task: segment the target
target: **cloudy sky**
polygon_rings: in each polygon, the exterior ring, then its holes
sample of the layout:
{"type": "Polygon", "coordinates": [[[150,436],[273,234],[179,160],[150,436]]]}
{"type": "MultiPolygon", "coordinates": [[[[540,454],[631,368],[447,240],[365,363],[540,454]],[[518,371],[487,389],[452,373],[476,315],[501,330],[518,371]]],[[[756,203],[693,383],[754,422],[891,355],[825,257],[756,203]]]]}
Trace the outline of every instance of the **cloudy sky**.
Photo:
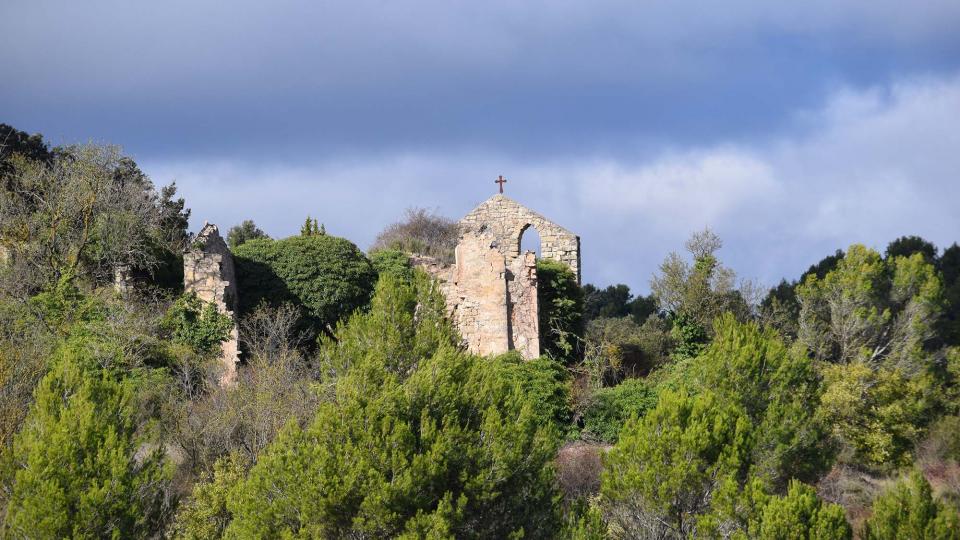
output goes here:
{"type": "Polygon", "coordinates": [[[273,236],[293,235],[308,212],[328,228],[366,248],[379,230],[412,206],[428,207],[457,218],[495,192],[494,177],[506,175],[508,195],[582,235],[584,280],[600,284],[623,282],[642,292],[660,261],[692,232],[709,225],[726,241],[720,257],[742,276],[770,284],[799,272],[832,251],[858,241],[881,249],[894,237],[916,233],[944,246],[960,239],[960,5],[957,0],[809,0],[805,2],[648,0],[406,1],[89,1],[3,0],[0,6],[0,120],[58,143],[91,141],[121,144],[159,184],[175,180],[193,210],[195,228],[206,219],[225,227],[251,217],[273,236]]]}

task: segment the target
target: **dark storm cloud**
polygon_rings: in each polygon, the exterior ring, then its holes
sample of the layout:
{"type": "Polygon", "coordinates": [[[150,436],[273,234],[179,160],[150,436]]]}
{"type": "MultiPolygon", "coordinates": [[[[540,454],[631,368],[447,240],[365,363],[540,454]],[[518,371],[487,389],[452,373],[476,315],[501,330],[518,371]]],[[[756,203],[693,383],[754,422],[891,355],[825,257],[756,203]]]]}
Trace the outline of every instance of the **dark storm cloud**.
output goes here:
{"type": "Polygon", "coordinates": [[[750,136],[782,125],[782,110],[815,105],[839,78],[878,82],[905,63],[913,70],[957,60],[958,42],[953,32],[960,17],[955,1],[920,9],[892,2],[874,2],[864,9],[814,1],[803,9],[769,6],[767,2],[739,1],[712,5],[699,2],[381,2],[25,2],[5,2],[0,28],[6,54],[0,62],[5,77],[0,96],[14,122],[69,139],[95,137],[121,141],[133,150],[163,151],[171,155],[271,151],[334,153],[343,151],[469,145],[508,149],[526,156],[582,148],[635,150],[624,142],[640,139],[698,142],[750,136]]]}
{"type": "Polygon", "coordinates": [[[491,193],[496,174],[511,176],[510,194],[583,234],[587,280],[625,282],[642,289],[661,258],[695,228],[712,225],[726,237],[729,263],[767,281],[794,274],[832,250],[858,240],[879,245],[898,234],[922,233],[941,243],[952,241],[960,224],[942,205],[956,198],[955,124],[960,123],[957,73],[960,68],[960,3],[955,0],[785,3],[756,0],[702,1],[491,1],[211,2],[58,2],[7,0],[0,9],[0,120],[64,143],[93,139],[123,144],[159,183],[177,179],[197,218],[228,225],[251,216],[274,234],[291,234],[308,211],[365,247],[379,229],[411,205],[430,206],[456,217],[491,193]]]}

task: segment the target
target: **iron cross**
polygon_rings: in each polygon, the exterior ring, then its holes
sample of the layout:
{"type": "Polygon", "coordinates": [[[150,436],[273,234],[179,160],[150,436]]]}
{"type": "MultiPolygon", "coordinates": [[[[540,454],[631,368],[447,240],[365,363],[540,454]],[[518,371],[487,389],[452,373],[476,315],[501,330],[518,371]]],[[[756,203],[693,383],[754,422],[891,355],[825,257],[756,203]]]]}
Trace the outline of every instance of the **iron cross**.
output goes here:
{"type": "Polygon", "coordinates": [[[507,181],[501,174],[496,181],[495,179],[495,183],[499,184],[499,191],[502,195],[504,193],[503,184],[507,182],[507,181]]]}

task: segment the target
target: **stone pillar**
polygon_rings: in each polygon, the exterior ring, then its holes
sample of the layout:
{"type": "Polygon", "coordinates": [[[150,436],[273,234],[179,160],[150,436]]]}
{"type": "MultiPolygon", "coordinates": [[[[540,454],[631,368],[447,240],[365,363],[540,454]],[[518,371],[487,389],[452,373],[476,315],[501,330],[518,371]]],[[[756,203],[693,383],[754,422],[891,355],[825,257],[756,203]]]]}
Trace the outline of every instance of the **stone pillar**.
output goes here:
{"type": "Polygon", "coordinates": [[[490,239],[480,236],[469,235],[461,239],[456,249],[455,292],[457,299],[455,322],[470,352],[480,355],[500,354],[509,350],[510,340],[505,259],[497,250],[489,248],[490,239]]]}
{"type": "Polygon", "coordinates": [[[528,251],[513,261],[508,268],[507,274],[509,319],[511,343],[510,348],[519,351],[525,359],[534,359],[540,355],[539,317],[536,259],[535,253],[528,251]]]}
{"type": "Polygon", "coordinates": [[[223,372],[220,379],[221,386],[230,386],[236,381],[239,358],[238,331],[236,318],[237,298],[236,280],[233,257],[226,243],[220,235],[217,226],[212,224],[205,224],[184,255],[184,287],[186,292],[194,292],[203,302],[211,302],[215,304],[219,312],[228,316],[235,322],[227,340],[221,344],[221,362],[223,366],[223,372]]]}

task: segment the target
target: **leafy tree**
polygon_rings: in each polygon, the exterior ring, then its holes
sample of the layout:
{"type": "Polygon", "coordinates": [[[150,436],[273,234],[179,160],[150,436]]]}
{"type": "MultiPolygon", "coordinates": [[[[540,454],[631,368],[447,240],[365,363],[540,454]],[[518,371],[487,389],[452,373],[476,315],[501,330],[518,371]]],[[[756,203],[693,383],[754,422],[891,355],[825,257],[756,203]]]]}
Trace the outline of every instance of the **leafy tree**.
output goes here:
{"type": "MultiPolygon", "coordinates": [[[[49,149],[48,145],[40,134],[31,135],[6,124],[0,123],[0,177],[5,181],[13,179],[4,178],[14,171],[14,166],[9,162],[14,155],[18,155],[27,160],[43,163],[48,163],[53,160],[53,155],[49,149]]],[[[5,185],[4,189],[10,189],[10,185],[5,185]]]]}
{"type": "Polygon", "coordinates": [[[260,239],[269,239],[270,237],[264,231],[257,227],[253,220],[244,220],[241,224],[235,225],[229,229],[227,236],[227,241],[231,251],[249,240],[260,239]]]}
{"type": "Polygon", "coordinates": [[[326,341],[321,349],[328,383],[332,384],[329,402],[322,403],[313,422],[304,430],[290,425],[260,457],[246,479],[228,497],[227,507],[234,518],[226,530],[226,537],[329,536],[363,536],[550,537],[557,526],[552,460],[558,444],[557,429],[543,418],[548,414],[517,381],[517,364],[465,355],[449,344],[450,329],[437,331],[443,304],[419,309],[416,297],[426,298],[428,307],[438,299],[426,276],[420,273],[413,284],[383,275],[369,313],[357,313],[338,330],[338,341],[326,341]]]}
{"type": "Polygon", "coordinates": [[[219,351],[219,345],[228,338],[233,326],[233,321],[229,316],[220,313],[213,302],[204,302],[191,292],[183,295],[177,299],[169,309],[162,320],[161,325],[170,334],[173,341],[190,347],[198,353],[208,355],[219,351]]]}
{"type": "Polygon", "coordinates": [[[829,463],[825,433],[809,404],[818,398],[817,377],[803,351],[788,349],[771,330],[763,330],[753,323],[739,324],[732,315],[727,315],[715,321],[715,340],[696,361],[685,363],[677,385],[661,381],[657,405],[643,417],[627,422],[614,449],[609,453],[601,489],[603,513],[611,527],[665,537],[680,537],[724,531],[747,531],[759,508],[756,501],[767,493],[784,489],[790,478],[814,479],[829,463]]]}
{"type": "Polygon", "coordinates": [[[180,201],[173,201],[174,186],[159,194],[149,179],[132,160],[122,155],[118,147],[86,145],[60,148],[51,163],[32,161],[16,154],[6,163],[13,168],[8,177],[6,189],[0,190],[0,212],[4,217],[0,227],[0,243],[13,254],[13,280],[29,293],[54,283],[63,276],[88,277],[100,282],[111,280],[118,269],[138,270],[150,274],[160,264],[161,254],[180,250],[177,234],[186,214],[180,201]]]}
{"type": "Polygon", "coordinates": [[[910,451],[923,433],[923,428],[929,421],[931,409],[934,404],[931,394],[932,381],[927,377],[906,377],[900,370],[876,369],[862,362],[856,362],[843,366],[834,364],[823,369],[823,394],[819,410],[826,423],[832,426],[834,436],[842,445],[844,461],[888,468],[907,464],[910,459],[910,451]]]}
{"type": "Polygon", "coordinates": [[[637,536],[676,538],[695,535],[699,518],[710,510],[711,495],[719,485],[736,484],[746,473],[750,443],[750,422],[742,408],[709,391],[694,395],[683,392],[666,391],[661,395],[657,406],[642,419],[629,422],[621,432],[619,442],[604,458],[601,491],[605,517],[614,530],[628,531],[637,536]]]}
{"type": "Polygon", "coordinates": [[[873,514],[863,526],[862,537],[867,540],[875,540],[901,538],[924,539],[960,539],[960,515],[956,510],[934,500],[932,496],[930,485],[920,472],[915,470],[905,479],[900,481],[875,500],[873,506],[873,514]]]}
{"type": "Polygon", "coordinates": [[[581,344],[583,333],[583,293],[572,270],[563,263],[549,259],[537,259],[539,321],[542,349],[548,356],[567,363],[577,360],[581,353],[581,344]]]}
{"type": "Polygon", "coordinates": [[[424,208],[412,208],[407,210],[403,219],[386,227],[378,236],[370,249],[370,253],[383,249],[389,249],[434,257],[446,263],[452,263],[458,239],[458,227],[455,221],[424,208]]]}
{"type": "Polygon", "coordinates": [[[960,245],[956,243],[945,249],[939,260],[939,268],[943,278],[945,302],[945,312],[941,323],[940,334],[946,343],[952,345],[960,345],[960,245]]]}
{"type": "Polygon", "coordinates": [[[782,335],[790,339],[795,339],[799,331],[800,303],[797,293],[797,287],[805,281],[807,275],[813,275],[822,280],[827,273],[834,269],[845,254],[841,249],[832,254],[813,265],[802,275],[798,281],[788,281],[784,279],[775,287],[770,290],[760,305],[760,314],[762,319],[766,324],[778,329],[782,335]]]}
{"type": "Polygon", "coordinates": [[[9,504],[3,526],[4,536],[23,537],[48,537],[113,538],[146,537],[159,526],[164,503],[164,489],[170,475],[161,451],[145,447],[136,422],[137,381],[99,368],[82,350],[90,345],[75,344],[61,351],[53,369],[37,387],[35,403],[24,427],[14,440],[12,450],[5,460],[6,476],[9,480],[9,504]]]}
{"type": "Polygon", "coordinates": [[[683,339],[684,335],[697,336],[704,333],[709,336],[714,318],[727,311],[737,314],[743,320],[751,313],[742,293],[734,287],[735,273],[723,266],[715,254],[722,246],[721,239],[708,229],[692,235],[685,245],[693,260],[692,264],[676,253],[671,253],[660,266],[659,273],[651,280],[651,290],[660,303],[660,307],[674,320],[680,320],[685,328],[682,336],[674,336],[683,339]]]}
{"type": "Polygon", "coordinates": [[[936,322],[941,312],[942,286],[933,266],[926,262],[921,254],[884,260],[874,251],[859,245],[852,245],[837,267],[822,278],[808,275],[805,281],[798,289],[801,306],[799,339],[820,359],[840,363],[848,363],[858,360],[898,367],[915,373],[923,354],[924,347],[933,336],[936,322]]]}
{"type": "Polygon", "coordinates": [[[588,321],[600,317],[611,318],[624,317],[630,314],[629,306],[632,296],[628,286],[623,284],[612,285],[604,289],[599,289],[590,284],[583,286],[584,298],[584,319],[588,321]]]}
{"type": "Polygon", "coordinates": [[[240,298],[240,313],[247,313],[264,301],[274,305],[289,302],[303,308],[313,328],[320,329],[333,326],[341,318],[366,305],[370,298],[376,274],[369,260],[349,240],[327,235],[297,236],[281,240],[260,239],[248,241],[234,250],[239,290],[246,291],[240,298]]]}
{"type": "Polygon", "coordinates": [[[811,406],[820,396],[821,391],[813,364],[800,349],[787,347],[772,330],[763,328],[754,323],[739,323],[729,313],[716,321],[714,331],[716,338],[709,348],[691,365],[688,384],[694,388],[709,389],[739,404],[744,410],[756,430],[751,456],[752,474],[776,489],[784,488],[790,478],[813,482],[830,466],[831,456],[828,446],[826,429],[811,406]]]}

